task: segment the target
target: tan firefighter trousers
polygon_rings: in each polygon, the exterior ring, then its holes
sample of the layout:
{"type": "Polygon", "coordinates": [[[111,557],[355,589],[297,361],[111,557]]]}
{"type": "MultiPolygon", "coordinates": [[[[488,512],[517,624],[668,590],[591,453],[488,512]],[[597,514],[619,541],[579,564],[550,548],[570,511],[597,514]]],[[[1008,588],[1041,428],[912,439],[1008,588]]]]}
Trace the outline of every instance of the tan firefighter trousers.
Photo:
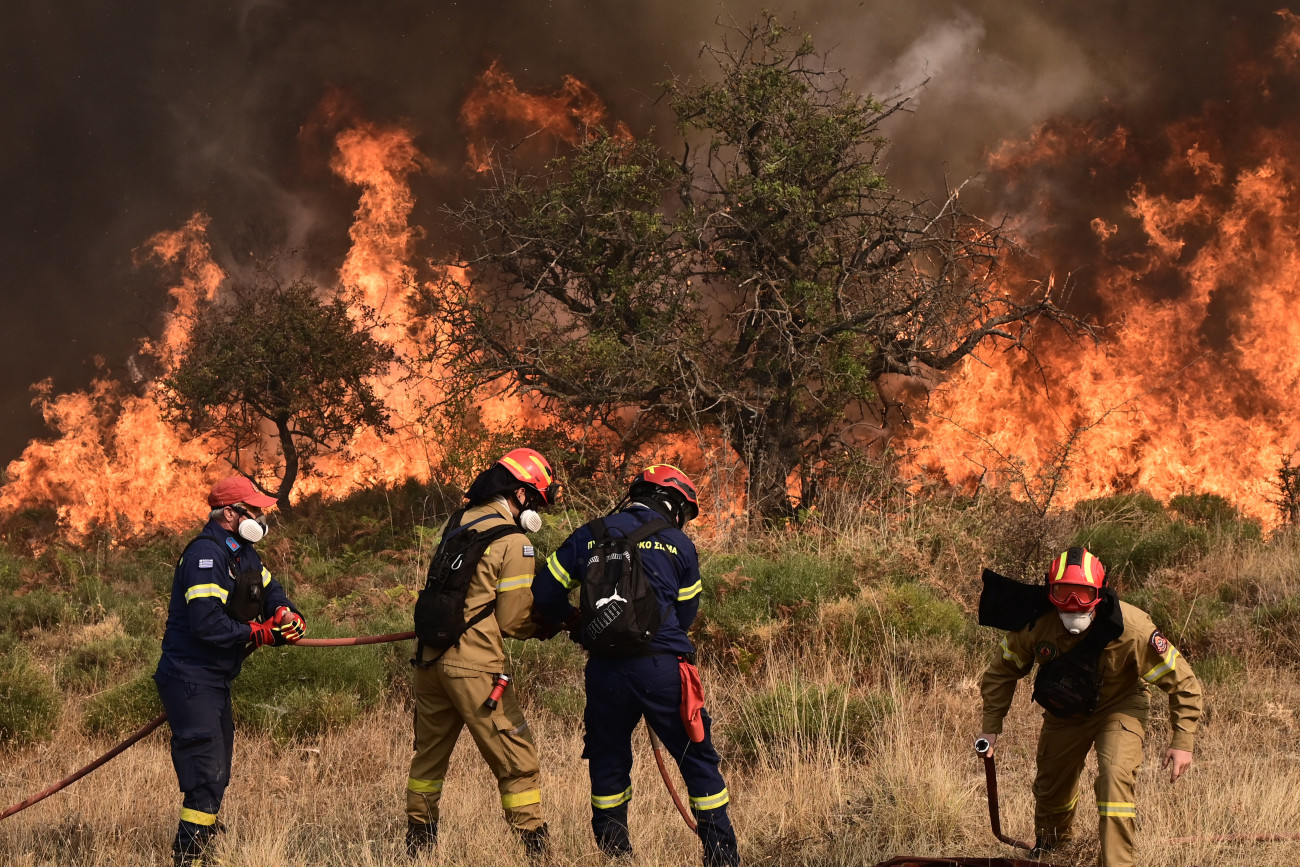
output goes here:
{"type": "Polygon", "coordinates": [[[1094,787],[1099,818],[1100,867],[1130,867],[1134,866],[1135,792],[1135,775],[1143,757],[1144,728],[1141,720],[1127,714],[1111,713],[1076,719],[1061,719],[1045,714],[1037,751],[1037,775],[1034,783],[1036,835],[1049,844],[1063,842],[1072,836],[1071,828],[1078,799],[1078,783],[1089,750],[1095,745],[1099,772],[1094,787]]]}
{"type": "Polygon", "coordinates": [[[494,675],[436,663],[426,668],[416,667],[414,678],[415,720],[415,752],[410,769],[407,791],[407,816],[413,822],[429,824],[438,821],[440,796],[452,752],[462,728],[467,727],[477,747],[497,779],[503,810],[510,825],[518,831],[534,831],[542,826],[539,764],[533,737],[516,700],[512,686],[506,689],[495,711],[482,707],[493,687],[494,675]]]}

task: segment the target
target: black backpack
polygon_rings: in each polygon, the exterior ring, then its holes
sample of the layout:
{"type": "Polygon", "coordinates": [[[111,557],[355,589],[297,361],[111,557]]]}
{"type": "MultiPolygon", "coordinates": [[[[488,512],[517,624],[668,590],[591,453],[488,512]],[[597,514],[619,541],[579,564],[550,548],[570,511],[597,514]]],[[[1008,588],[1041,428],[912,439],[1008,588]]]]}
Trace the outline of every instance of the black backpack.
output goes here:
{"type": "Polygon", "coordinates": [[[494,541],[521,531],[514,524],[502,524],[483,531],[472,526],[494,515],[487,515],[461,527],[460,522],[466,509],[462,509],[452,515],[429,567],[426,585],[418,595],[414,611],[414,623],[417,640],[416,661],[420,658],[422,647],[426,645],[444,651],[457,644],[465,631],[494,612],[495,598],[466,622],[464,615],[466,596],[478,564],[486,550],[494,541]]]}
{"type": "Polygon", "coordinates": [[[227,599],[223,604],[223,609],[228,617],[239,622],[248,623],[258,620],[263,616],[263,597],[262,569],[254,566],[235,574],[232,564],[237,568],[241,565],[219,537],[202,533],[187,544],[176,566],[177,574],[193,546],[202,539],[208,539],[216,543],[223,553],[223,564],[229,576],[235,580],[235,586],[228,594],[227,599]]]}
{"type": "Polygon", "coordinates": [[[655,517],[626,536],[610,536],[603,519],[598,519],[586,525],[593,538],[586,565],[580,600],[581,624],[581,644],[588,650],[599,655],[624,656],[636,655],[646,650],[662,622],[662,606],[641,565],[638,546],[646,538],[671,526],[663,518],[655,517]]]}

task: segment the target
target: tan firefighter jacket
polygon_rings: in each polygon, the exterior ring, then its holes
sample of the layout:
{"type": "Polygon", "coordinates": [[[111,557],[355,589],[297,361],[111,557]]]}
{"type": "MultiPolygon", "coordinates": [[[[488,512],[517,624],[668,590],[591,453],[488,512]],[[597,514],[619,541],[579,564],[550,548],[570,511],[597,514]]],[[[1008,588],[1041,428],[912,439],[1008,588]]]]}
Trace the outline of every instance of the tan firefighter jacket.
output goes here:
{"type": "MultiPolygon", "coordinates": [[[[1096,714],[1124,713],[1146,722],[1150,712],[1149,685],[1153,684],[1168,694],[1172,748],[1191,751],[1203,706],[1201,686],[1189,664],[1172,644],[1161,634],[1145,611],[1119,600],[1123,629],[1121,636],[1103,648],[1100,660],[1102,682],[1096,714]]],[[[1022,629],[1005,634],[992,661],[984,673],[981,688],[983,700],[983,733],[1001,734],[1003,719],[1011,704],[1017,681],[1029,673],[1035,663],[1045,663],[1074,648],[1088,634],[1070,635],[1053,609],[1022,629]]]]}
{"type": "MultiPolygon", "coordinates": [[[[521,530],[492,542],[482,557],[466,594],[465,617],[466,623],[494,599],[496,604],[493,614],[478,621],[462,635],[457,645],[447,649],[439,659],[442,664],[488,673],[506,672],[503,636],[524,640],[533,634],[534,626],[530,618],[532,603],[532,584],[535,570],[533,545],[521,530]]],[[[469,508],[460,521],[464,525],[486,515],[495,516],[475,525],[476,529],[487,530],[500,525],[516,523],[507,506],[500,501],[469,508]]],[[[427,662],[438,656],[438,649],[423,647],[419,661],[427,662]]]]}

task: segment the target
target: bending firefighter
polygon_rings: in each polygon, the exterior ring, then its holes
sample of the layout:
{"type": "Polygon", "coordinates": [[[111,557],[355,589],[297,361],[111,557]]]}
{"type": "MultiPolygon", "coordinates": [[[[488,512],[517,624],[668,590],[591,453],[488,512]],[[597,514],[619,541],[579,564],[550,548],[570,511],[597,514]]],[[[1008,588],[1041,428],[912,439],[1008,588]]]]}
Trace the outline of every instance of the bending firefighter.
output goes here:
{"type": "Polygon", "coordinates": [[[547,827],[542,820],[539,764],[534,739],[506,677],[503,636],[526,640],[535,630],[530,618],[535,551],[522,530],[537,531],[542,524],[536,510],[554,502],[557,490],[549,463],[533,449],[513,449],[475,479],[466,495],[468,505],[453,514],[444,530],[415,610],[417,646],[414,660],[415,746],[406,792],[407,850],[412,859],[436,845],[440,802],[450,758],[462,728],[466,728],[496,778],[505,817],[531,857],[540,856],[548,847],[547,827]]]}
{"type": "Polygon", "coordinates": [[[1142,610],[1121,601],[1106,584],[1103,564],[1086,549],[1074,547],[1056,557],[1045,576],[1050,607],[1026,625],[1006,634],[983,677],[983,737],[994,744],[1010,705],[1017,681],[1039,665],[1032,698],[1045,708],[1037,752],[1037,775],[1034,783],[1036,854],[1056,848],[1071,838],[1080,776],[1089,750],[1096,748],[1098,771],[1094,788],[1099,819],[1100,867],[1134,866],[1135,774],[1142,760],[1145,730],[1150,710],[1149,688],[1152,684],[1168,694],[1171,743],[1163,758],[1172,784],[1191,765],[1194,736],[1202,710],[1201,686],[1188,663],[1142,610]]]}
{"type": "Polygon", "coordinates": [[[209,521],[198,536],[188,544],[175,568],[167,621],[155,681],[172,730],[171,753],[178,782],[184,797],[173,849],[175,867],[196,867],[204,863],[205,852],[218,828],[217,817],[230,776],[234,739],[230,687],[248,653],[260,646],[297,641],[305,632],[305,622],[263,564],[253,546],[266,535],[263,512],[277,501],[257,490],[250,480],[239,475],[215,483],[208,495],[209,521]]]}
{"type": "Polygon", "coordinates": [[[592,827],[599,849],[610,858],[631,854],[627,807],[631,799],[632,733],[643,716],[677,762],[687,787],[706,866],[739,865],[736,838],[727,810],[729,795],[711,739],[709,715],[704,711],[692,645],[687,632],[697,614],[702,586],[695,547],[681,528],[698,514],[697,495],[689,479],[674,466],[660,465],[648,467],[634,479],[621,510],[583,526],[569,536],[539,572],[533,590],[543,634],[554,634],[564,626],[590,652],[585,671],[585,750],[591,782],[592,827]],[[571,590],[581,587],[581,609],[576,609],[567,600],[571,590]]]}

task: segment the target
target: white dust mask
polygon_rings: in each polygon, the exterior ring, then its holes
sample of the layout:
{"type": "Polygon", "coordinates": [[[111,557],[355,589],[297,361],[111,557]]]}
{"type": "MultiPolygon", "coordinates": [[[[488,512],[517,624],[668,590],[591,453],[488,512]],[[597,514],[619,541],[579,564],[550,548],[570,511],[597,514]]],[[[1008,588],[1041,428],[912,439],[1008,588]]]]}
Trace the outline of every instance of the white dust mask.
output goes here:
{"type": "Polygon", "coordinates": [[[1058,613],[1062,623],[1067,631],[1074,635],[1081,633],[1089,627],[1094,617],[1094,612],[1071,612],[1059,611],[1058,613]]]}

